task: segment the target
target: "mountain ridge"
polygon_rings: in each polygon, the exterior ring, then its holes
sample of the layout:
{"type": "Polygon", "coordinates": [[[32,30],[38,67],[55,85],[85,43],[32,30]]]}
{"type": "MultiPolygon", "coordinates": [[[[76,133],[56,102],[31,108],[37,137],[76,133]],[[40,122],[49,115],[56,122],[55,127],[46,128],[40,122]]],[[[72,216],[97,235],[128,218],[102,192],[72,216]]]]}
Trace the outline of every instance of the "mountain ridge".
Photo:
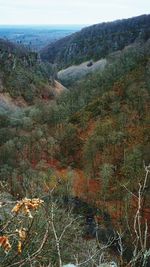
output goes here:
{"type": "Polygon", "coordinates": [[[83,62],[91,59],[98,60],[102,57],[104,57],[110,53],[118,50],[122,50],[126,46],[138,40],[145,41],[150,37],[150,15],[143,15],[135,17],[106,23],[95,24],[91,26],[83,28],[82,30],[53,43],[41,50],[41,53],[40,53],[42,60],[47,60],[52,63],[57,63],[59,69],[63,67],[67,67],[74,64],[79,64],[83,62]]]}

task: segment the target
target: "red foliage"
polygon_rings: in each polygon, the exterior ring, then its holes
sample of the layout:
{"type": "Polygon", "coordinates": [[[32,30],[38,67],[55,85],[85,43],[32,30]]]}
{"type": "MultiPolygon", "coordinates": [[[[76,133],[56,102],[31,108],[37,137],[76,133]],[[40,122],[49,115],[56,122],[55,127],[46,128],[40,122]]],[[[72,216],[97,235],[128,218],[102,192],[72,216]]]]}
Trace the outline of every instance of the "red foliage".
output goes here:
{"type": "Polygon", "coordinates": [[[90,179],[86,178],[83,172],[79,170],[77,170],[76,173],[76,177],[74,178],[73,187],[74,195],[84,199],[89,202],[91,201],[92,202],[96,200],[101,188],[101,184],[100,181],[92,179],[90,179]]]}
{"type": "Polygon", "coordinates": [[[49,167],[59,169],[60,167],[60,162],[58,160],[54,159],[47,159],[46,161],[49,167]]]}

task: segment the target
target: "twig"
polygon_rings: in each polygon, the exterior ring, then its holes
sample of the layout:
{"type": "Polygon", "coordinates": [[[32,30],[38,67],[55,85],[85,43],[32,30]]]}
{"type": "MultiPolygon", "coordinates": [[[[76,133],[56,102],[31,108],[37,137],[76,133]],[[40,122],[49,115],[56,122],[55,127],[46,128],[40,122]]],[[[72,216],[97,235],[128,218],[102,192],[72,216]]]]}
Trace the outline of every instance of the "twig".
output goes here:
{"type": "Polygon", "coordinates": [[[25,259],[17,262],[10,265],[7,265],[7,267],[11,267],[14,266],[19,265],[19,267],[21,267],[26,263],[29,261],[30,261],[30,262],[34,260],[41,251],[43,248],[47,240],[48,236],[49,229],[49,225],[47,225],[47,228],[41,244],[38,250],[33,253],[30,257],[30,260],[28,256],[26,259],[25,259]]]}

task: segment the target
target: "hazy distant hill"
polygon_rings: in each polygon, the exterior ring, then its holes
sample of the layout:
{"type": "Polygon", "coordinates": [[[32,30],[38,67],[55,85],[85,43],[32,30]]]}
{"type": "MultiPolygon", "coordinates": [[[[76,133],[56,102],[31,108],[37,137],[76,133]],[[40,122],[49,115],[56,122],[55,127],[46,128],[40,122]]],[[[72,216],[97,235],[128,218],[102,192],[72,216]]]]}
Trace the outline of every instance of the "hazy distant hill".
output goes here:
{"type": "Polygon", "coordinates": [[[84,26],[76,25],[67,26],[65,25],[60,26],[58,25],[52,25],[50,26],[0,26],[0,38],[2,38],[9,41],[24,45],[32,50],[37,51],[41,49],[52,42],[56,41],[79,30],[84,26]]]}
{"type": "Polygon", "coordinates": [[[43,60],[47,60],[53,63],[58,63],[60,67],[63,66],[69,66],[73,64],[79,64],[87,60],[93,59],[97,60],[101,58],[114,51],[120,50],[138,40],[142,40],[146,41],[150,36],[150,15],[143,15],[137,17],[105,23],[98,24],[85,28],[78,32],[64,38],[44,48],[41,52],[41,57],[43,60]]]}

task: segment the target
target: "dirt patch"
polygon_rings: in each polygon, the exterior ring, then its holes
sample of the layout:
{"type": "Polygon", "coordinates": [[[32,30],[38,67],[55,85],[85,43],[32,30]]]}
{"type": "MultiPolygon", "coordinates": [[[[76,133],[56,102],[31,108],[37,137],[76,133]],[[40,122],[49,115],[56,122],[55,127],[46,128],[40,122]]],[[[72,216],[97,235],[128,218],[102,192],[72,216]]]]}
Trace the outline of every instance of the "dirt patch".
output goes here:
{"type": "Polygon", "coordinates": [[[0,105],[6,106],[10,108],[10,109],[14,109],[18,107],[26,107],[27,105],[25,101],[22,97],[19,97],[15,99],[12,98],[9,93],[0,93],[0,105]]]}

